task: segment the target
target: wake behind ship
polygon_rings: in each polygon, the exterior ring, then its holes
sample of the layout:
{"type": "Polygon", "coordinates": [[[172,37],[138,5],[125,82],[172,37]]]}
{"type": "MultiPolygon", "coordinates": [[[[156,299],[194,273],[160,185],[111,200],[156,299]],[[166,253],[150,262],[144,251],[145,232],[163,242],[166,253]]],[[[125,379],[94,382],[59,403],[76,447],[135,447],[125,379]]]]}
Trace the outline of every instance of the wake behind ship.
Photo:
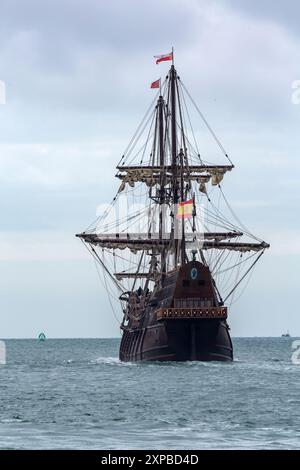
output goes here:
{"type": "Polygon", "coordinates": [[[122,183],[110,206],[91,227],[78,235],[101,268],[102,281],[112,306],[115,299],[120,300],[123,316],[121,323],[122,336],[119,354],[121,361],[232,361],[233,351],[227,320],[229,306],[234,300],[238,290],[244,287],[244,281],[269,245],[251,234],[239,221],[223,192],[222,183],[225,174],[232,171],[234,166],[219,140],[177,74],[172,53],[158,58],[157,63],[172,59],[172,66],[164,82],[158,80],[152,84],[152,88],[159,88],[155,101],[148,110],[119,163],[116,176],[122,183]],[[209,162],[200,154],[199,137],[203,137],[206,151],[211,152],[202,128],[195,131],[192,126],[192,113],[201,119],[202,124],[226,162],[209,162]]]}

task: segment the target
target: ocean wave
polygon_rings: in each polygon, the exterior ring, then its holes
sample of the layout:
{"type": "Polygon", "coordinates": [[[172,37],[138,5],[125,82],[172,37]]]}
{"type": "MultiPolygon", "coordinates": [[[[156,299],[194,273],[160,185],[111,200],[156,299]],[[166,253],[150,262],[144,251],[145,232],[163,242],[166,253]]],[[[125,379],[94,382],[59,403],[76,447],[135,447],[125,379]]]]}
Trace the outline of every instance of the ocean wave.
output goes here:
{"type": "Polygon", "coordinates": [[[131,366],[138,365],[135,363],[127,362],[123,362],[117,357],[100,357],[98,358],[90,361],[90,363],[95,364],[116,365],[119,366],[131,366]]]}

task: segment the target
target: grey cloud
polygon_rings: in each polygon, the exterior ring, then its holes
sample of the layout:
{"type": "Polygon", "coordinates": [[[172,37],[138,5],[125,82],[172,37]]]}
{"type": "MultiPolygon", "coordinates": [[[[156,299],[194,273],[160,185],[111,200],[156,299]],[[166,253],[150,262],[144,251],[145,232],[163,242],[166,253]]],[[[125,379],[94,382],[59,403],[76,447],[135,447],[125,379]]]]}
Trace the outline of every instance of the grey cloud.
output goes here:
{"type": "Polygon", "coordinates": [[[223,0],[223,4],[227,5],[236,11],[239,11],[246,15],[250,15],[259,20],[266,19],[271,21],[275,21],[283,26],[293,34],[300,34],[299,18],[300,16],[300,5],[298,0],[255,0],[250,1],[246,0],[223,0]]]}

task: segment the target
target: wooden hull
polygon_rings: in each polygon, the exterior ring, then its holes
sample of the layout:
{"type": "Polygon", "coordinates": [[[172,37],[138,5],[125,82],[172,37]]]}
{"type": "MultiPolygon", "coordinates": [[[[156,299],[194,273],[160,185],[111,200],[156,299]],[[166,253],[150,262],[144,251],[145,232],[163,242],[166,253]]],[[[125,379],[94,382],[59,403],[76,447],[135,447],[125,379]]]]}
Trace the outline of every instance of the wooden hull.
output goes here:
{"type": "Polygon", "coordinates": [[[128,329],[124,329],[120,347],[120,352],[119,356],[122,361],[233,361],[233,349],[228,327],[226,321],[211,319],[206,320],[200,319],[179,319],[159,322],[144,328],[128,329]]]}

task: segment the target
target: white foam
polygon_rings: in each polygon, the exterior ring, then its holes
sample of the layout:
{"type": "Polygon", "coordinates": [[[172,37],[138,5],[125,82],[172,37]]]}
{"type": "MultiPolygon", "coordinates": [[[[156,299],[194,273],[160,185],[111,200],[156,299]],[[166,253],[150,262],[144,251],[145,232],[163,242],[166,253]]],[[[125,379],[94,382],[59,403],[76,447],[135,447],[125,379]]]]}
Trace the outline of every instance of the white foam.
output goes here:
{"type": "Polygon", "coordinates": [[[132,366],[137,364],[135,363],[127,362],[123,362],[117,357],[100,357],[95,360],[92,360],[91,363],[98,364],[116,365],[121,366],[132,366]]]}

